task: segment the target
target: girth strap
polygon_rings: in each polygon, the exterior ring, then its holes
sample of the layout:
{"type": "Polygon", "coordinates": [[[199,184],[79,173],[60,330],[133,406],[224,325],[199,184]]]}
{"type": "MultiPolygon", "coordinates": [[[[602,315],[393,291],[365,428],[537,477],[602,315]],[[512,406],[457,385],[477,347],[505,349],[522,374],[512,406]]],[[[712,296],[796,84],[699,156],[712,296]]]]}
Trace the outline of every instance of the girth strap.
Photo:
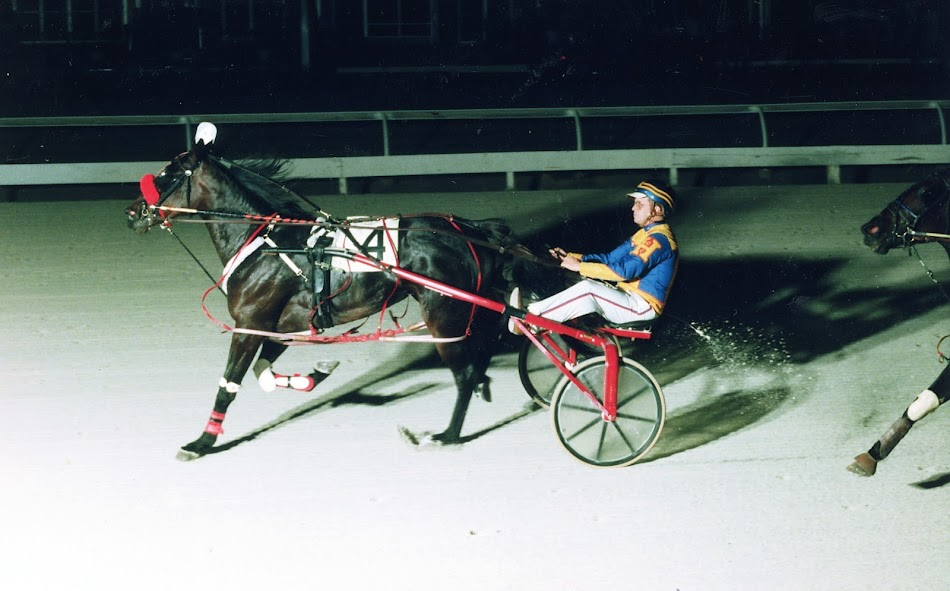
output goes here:
{"type": "Polygon", "coordinates": [[[311,306],[314,312],[311,318],[311,323],[315,329],[319,331],[333,326],[334,324],[329,307],[330,282],[331,265],[325,256],[325,249],[332,244],[332,239],[327,236],[321,236],[307,250],[307,254],[311,267],[311,306]]]}

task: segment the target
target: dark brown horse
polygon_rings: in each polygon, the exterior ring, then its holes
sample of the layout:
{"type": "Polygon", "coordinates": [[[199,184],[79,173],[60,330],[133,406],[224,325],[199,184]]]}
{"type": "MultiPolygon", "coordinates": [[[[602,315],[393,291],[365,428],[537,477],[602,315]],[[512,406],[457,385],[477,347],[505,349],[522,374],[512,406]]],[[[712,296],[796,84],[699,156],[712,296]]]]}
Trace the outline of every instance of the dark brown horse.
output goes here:
{"type": "MultiPolygon", "coordinates": [[[[239,220],[271,219],[276,213],[286,220],[313,220],[318,216],[287,189],[249,164],[234,163],[212,154],[213,126],[202,124],[195,147],[177,157],[158,173],[142,178],[142,195],[125,210],[129,227],[142,234],[158,224],[171,224],[178,215],[193,214],[205,219],[222,266],[264,234],[271,245],[292,251],[285,258],[266,254],[266,248],[254,252],[234,267],[225,281],[228,309],[235,323],[229,354],[217,391],[210,420],[201,436],[180,448],[179,459],[193,459],[210,452],[222,431],[224,417],[252,363],[256,373],[266,373],[288,345],[267,333],[318,332],[313,323],[320,329],[361,319],[409,296],[417,300],[429,332],[436,340],[437,351],[454,376],[458,397],[447,429],[430,437],[435,443],[457,443],[474,389],[488,387],[486,373],[502,323],[501,315],[400,280],[386,272],[352,273],[334,267],[328,277],[312,271],[322,265],[304,248],[314,224],[233,223],[239,220]],[[315,283],[328,283],[328,290],[313,291],[315,283]]],[[[440,214],[402,217],[397,234],[399,266],[466,291],[501,300],[507,285],[502,273],[507,259],[492,246],[512,245],[514,240],[507,226],[498,220],[470,221],[440,214]]],[[[315,382],[327,374],[314,373],[315,382]]]]}
{"type": "MultiPolygon", "coordinates": [[[[950,255],[950,171],[943,171],[929,176],[903,192],[883,210],[861,227],[865,244],[877,253],[884,254],[894,248],[903,247],[908,248],[918,243],[938,241],[950,255]]],[[[848,467],[850,471],[863,476],[875,475],[878,463],[887,457],[914,424],[950,398],[950,367],[944,369],[934,382],[919,394],[904,412],[867,452],[858,455],[848,467]]]]}

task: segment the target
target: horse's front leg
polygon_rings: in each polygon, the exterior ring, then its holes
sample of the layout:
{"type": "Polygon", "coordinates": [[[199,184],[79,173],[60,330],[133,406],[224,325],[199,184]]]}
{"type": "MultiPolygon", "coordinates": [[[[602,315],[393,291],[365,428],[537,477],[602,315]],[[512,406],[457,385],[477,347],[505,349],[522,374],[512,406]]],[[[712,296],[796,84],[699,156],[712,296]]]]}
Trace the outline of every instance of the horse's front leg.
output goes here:
{"type": "Polygon", "coordinates": [[[192,460],[207,454],[213,447],[219,435],[223,434],[223,423],[228,408],[235,398],[241,386],[241,382],[257,352],[264,337],[234,333],[232,339],[227,365],[223,376],[219,381],[218,388],[212,412],[203,432],[198,439],[182,446],[177,455],[177,459],[185,461],[192,460]]]}
{"type": "MultiPolygon", "coordinates": [[[[932,389],[925,389],[915,400],[867,452],[858,455],[847,468],[850,472],[863,476],[873,476],[876,472],[878,463],[886,458],[906,435],[916,422],[929,414],[950,398],[947,394],[939,395],[932,389]]],[[[950,374],[946,375],[948,367],[930,388],[938,388],[943,380],[947,380],[950,374]]]]}

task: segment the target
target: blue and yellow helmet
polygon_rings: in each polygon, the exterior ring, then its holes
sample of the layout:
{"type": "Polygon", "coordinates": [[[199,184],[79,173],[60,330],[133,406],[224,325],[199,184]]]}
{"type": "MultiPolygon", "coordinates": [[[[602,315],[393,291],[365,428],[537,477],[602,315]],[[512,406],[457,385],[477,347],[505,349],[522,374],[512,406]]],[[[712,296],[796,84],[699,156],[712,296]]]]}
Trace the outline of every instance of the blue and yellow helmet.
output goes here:
{"type": "Polygon", "coordinates": [[[634,192],[629,193],[627,196],[631,198],[641,197],[645,197],[660,205],[664,211],[664,215],[668,215],[675,210],[675,200],[673,191],[669,188],[662,188],[651,182],[644,181],[637,186],[634,192]]]}

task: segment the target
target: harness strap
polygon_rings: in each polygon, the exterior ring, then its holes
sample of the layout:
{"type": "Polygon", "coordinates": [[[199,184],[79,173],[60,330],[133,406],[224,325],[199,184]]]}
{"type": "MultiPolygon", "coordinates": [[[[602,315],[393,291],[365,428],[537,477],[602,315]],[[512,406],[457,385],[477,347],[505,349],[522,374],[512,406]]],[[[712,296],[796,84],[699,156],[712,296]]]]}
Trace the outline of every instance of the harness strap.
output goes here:
{"type": "MultiPolygon", "coordinates": [[[[286,253],[279,253],[280,257],[283,261],[294,274],[304,280],[304,282],[309,282],[309,280],[305,275],[302,269],[294,263],[286,253]]],[[[264,236],[262,241],[272,248],[277,248],[277,244],[268,236],[264,236]]]]}

